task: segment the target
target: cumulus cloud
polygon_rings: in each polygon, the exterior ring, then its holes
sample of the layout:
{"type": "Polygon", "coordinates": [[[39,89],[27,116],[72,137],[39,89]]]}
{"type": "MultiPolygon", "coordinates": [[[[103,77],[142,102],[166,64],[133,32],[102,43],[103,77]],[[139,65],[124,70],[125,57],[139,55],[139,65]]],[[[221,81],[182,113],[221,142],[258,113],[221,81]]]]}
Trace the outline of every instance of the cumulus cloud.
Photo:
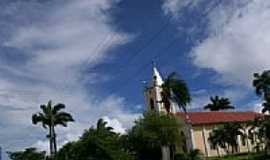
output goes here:
{"type": "MultiPolygon", "coordinates": [[[[209,1],[205,0],[198,1],[186,0],[164,0],[163,9],[167,15],[173,15],[177,21],[187,15],[195,17],[189,27],[192,28],[192,32],[201,31],[203,36],[195,41],[190,52],[190,56],[194,65],[200,68],[214,71],[218,75],[213,77],[214,85],[219,84],[217,85],[229,86],[229,88],[225,89],[223,95],[231,97],[235,100],[243,98],[251,93],[253,73],[262,71],[270,68],[270,63],[268,62],[270,49],[270,33],[269,29],[270,25],[270,9],[269,11],[270,1],[259,0],[255,1],[251,0],[247,0],[239,1],[235,0],[229,1],[221,1],[213,0],[209,1]]],[[[180,23],[178,27],[182,27],[180,23]]]]}
{"type": "Polygon", "coordinates": [[[128,111],[128,105],[123,98],[115,96],[100,98],[93,92],[91,87],[85,87],[85,82],[88,81],[96,82],[95,77],[107,77],[98,73],[85,73],[86,69],[101,63],[113,56],[109,51],[115,47],[126,43],[131,40],[131,36],[117,31],[113,25],[109,10],[118,3],[118,0],[108,0],[56,1],[52,0],[47,2],[35,1],[14,1],[5,3],[5,6],[1,5],[0,16],[2,20],[0,23],[1,30],[0,47],[0,125],[1,133],[0,139],[1,145],[8,150],[20,148],[33,145],[43,149],[48,145],[44,145],[46,132],[40,128],[31,126],[31,115],[39,110],[39,105],[46,103],[51,98],[55,103],[60,102],[65,103],[67,107],[67,111],[72,113],[76,121],[67,128],[57,128],[59,137],[58,140],[60,145],[69,140],[74,140],[82,133],[85,128],[89,128],[99,117],[106,116],[112,118],[112,125],[117,125],[124,128],[130,127],[132,121],[139,115],[128,111]]]}
{"type": "Polygon", "coordinates": [[[110,118],[105,116],[104,118],[103,116],[104,121],[108,122],[107,123],[107,126],[112,127],[114,132],[122,134],[125,134],[126,132],[125,128],[123,126],[118,120],[119,119],[110,119],[110,118]]]}
{"type": "MultiPolygon", "coordinates": [[[[204,17],[208,24],[207,26],[208,36],[192,48],[191,55],[194,63],[197,67],[212,69],[221,75],[222,81],[231,84],[243,85],[246,87],[251,87],[252,73],[264,70],[270,67],[268,60],[270,48],[269,49],[270,40],[268,35],[270,35],[269,28],[270,24],[268,20],[270,17],[270,10],[269,12],[270,3],[266,1],[260,0],[256,1],[247,0],[243,1],[232,1],[228,3],[221,3],[217,5],[204,17]]],[[[171,8],[169,4],[173,2],[169,0],[165,4],[167,13],[169,9],[173,15],[181,11],[184,7],[189,7],[185,4],[190,4],[191,2],[176,0],[179,4],[171,8]]],[[[202,1],[196,3],[197,5],[197,9],[205,10],[198,6],[202,1]]],[[[215,0],[211,0],[210,4],[213,4],[215,0]]]]}

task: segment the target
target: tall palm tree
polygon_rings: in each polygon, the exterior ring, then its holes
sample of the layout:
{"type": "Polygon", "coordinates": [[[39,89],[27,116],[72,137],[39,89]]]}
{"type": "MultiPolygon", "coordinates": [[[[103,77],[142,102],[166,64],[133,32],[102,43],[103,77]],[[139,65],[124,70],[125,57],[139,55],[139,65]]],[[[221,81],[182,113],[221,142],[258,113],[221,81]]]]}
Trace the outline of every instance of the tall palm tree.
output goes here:
{"type": "Polygon", "coordinates": [[[267,71],[263,71],[262,74],[256,73],[254,73],[254,75],[253,86],[254,86],[256,90],[256,94],[260,96],[261,95],[267,96],[270,92],[270,70],[265,70],[267,71]]]}
{"type": "Polygon", "coordinates": [[[211,111],[216,111],[230,109],[234,109],[234,106],[232,106],[230,100],[227,98],[220,97],[222,98],[218,97],[220,96],[216,96],[214,97],[210,97],[210,99],[211,103],[210,103],[205,106],[204,105],[204,109],[209,109],[211,111]]]}
{"type": "Polygon", "coordinates": [[[37,113],[32,115],[32,123],[36,125],[36,124],[41,123],[43,127],[43,128],[48,129],[49,127],[49,133],[47,136],[48,140],[49,138],[50,149],[50,153],[52,157],[56,154],[57,150],[56,138],[55,127],[59,125],[66,127],[68,122],[72,122],[74,121],[73,117],[69,113],[62,111],[61,110],[65,108],[65,105],[60,103],[53,106],[52,105],[52,101],[50,101],[46,104],[48,105],[41,105],[40,107],[42,111],[42,112],[37,113]]]}
{"type": "Polygon", "coordinates": [[[163,91],[162,93],[163,101],[168,112],[170,109],[170,105],[169,100],[171,100],[176,101],[179,106],[179,108],[184,110],[185,113],[186,111],[186,107],[191,101],[191,97],[187,86],[184,80],[180,79],[175,72],[173,72],[166,78],[163,85],[162,86],[163,91]]]}
{"type": "Polygon", "coordinates": [[[256,73],[254,73],[254,75],[253,86],[255,87],[255,91],[258,96],[263,96],[263,97],[265,101],[263,104],[263,108],[262,112],[264,113],[268,111],[270,111],[270,70],[267,70],[262,72],[262,74],[256,73]]]}

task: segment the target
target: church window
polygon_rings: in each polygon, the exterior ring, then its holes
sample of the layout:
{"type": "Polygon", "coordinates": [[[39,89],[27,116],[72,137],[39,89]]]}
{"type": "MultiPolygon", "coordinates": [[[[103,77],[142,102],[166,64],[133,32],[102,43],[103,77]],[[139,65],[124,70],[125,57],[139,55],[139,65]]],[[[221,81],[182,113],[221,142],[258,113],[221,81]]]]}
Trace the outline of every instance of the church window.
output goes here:
{"type": "Polygon", "coordinates": [[[151,110],[154,110],[154,100],[152,99],[150,99],[150,106],[151,110]]]}

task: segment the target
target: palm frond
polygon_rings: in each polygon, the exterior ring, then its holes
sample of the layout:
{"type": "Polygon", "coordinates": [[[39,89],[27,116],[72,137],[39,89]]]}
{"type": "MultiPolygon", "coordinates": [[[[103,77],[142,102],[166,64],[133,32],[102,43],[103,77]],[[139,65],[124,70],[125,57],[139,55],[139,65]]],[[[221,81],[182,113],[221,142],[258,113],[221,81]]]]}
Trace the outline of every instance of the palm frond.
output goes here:
{"type": "Polygon", "coordinates": [[[164,94],[168,98],[173,100],[176,101],[180,108],[186,110],[186,106],[191,102],[191,99],[188,88],[185,82],[179,78],[178,78],[176,73],[174,72],[172,73],[171,73],[165,81],[163,85],[162,86],[164,94]]]}
{"type": "Polygon", "coordinates": [[[33,114],[32,117],[32,123],[36,125],[36,124],[41,123],[42,123],[43,128],[45,128],[46,129],[49,124],[49,122],[45,115],[42,113],[35,113],[37,114],[33,114]]]}
{"type": "Polygon", "coordinates": [[[60,103],[56,105],[55,105],[52,110],[52,113],[55,114],[62,109],[66,108],[65,107],[65,105],[61,103],[60,103]]]}

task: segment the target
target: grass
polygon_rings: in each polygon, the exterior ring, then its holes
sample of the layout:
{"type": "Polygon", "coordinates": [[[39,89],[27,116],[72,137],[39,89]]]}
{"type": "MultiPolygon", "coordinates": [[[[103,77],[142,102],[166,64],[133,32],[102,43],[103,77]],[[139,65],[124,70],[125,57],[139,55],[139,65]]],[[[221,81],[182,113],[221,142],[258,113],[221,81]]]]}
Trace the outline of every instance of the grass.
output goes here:
{"type": "Polygon", "coordinates": [[[239,154],[226,156],[222,157],[208,158],[208,160],[270,160],[270,158],[266,158],[266,157],[262,155],[264,154],[257,154],[253,153],[247,154],[249,153],[242,153],[244,154],[239,154]]]}

